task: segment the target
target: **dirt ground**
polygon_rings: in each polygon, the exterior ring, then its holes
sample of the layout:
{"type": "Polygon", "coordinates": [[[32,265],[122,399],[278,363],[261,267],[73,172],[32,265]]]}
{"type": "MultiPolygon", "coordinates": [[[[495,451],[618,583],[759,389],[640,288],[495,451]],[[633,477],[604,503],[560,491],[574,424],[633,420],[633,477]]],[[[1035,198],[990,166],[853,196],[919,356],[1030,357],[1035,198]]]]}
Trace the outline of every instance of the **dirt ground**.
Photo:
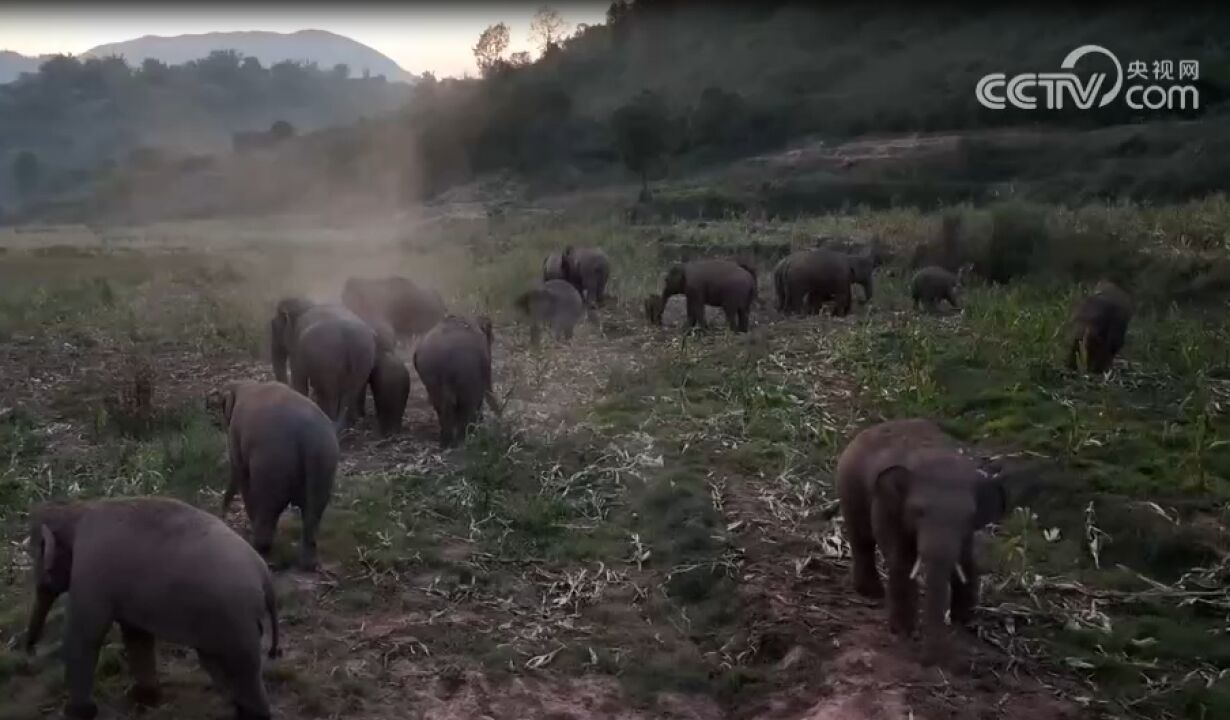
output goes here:
{"type": "MultiPolygon", "coordinates": [[[[577,628],[550,626],[561,619],[535,617],[534,598],[441,597],[432,590],[430,574],[405,576],[402,591],[377,593],[360,610],[339,605],[334,591],[347,584],[349,568],[328,558],[319,577],[279,571],[278,590],[289,610],[273,693],[281,717],[421,718],[431,720],[632,718],[843,720],[967,719],[1044,720],[1082,717],[1077,687],[1018,663],[974,636],[962,639],[965,658],[949,668],[923,668],[912,643],[889,635],[882,608],[849,592],[845,551],[838,533],[821,522],[786,523],[748,477],[728,476],[713,479],[720,491],[715,500],[736,542],[741,631],[729,640],[729,662],[769,667],[770,689],[732,703],[705,694],[663,693],[650,706],[631,700],[617,678],[597,671],[582,674],[554,672],[550,660],[494,674],[466,660],[464,650],[448,649],[449,629],[511,638],[576,636],[577,628]],[[348,677],[364,688],[358,700],[336,695],[348,677]],[[333,692],[312,688],[314,676],[333,679],[333,692]]],[[[614,308],[586,325],[568,348],[552,343],[532,352],[518,328],[497,327],[496,383],[512,421],[524,430],[549,436],[567,431],[600,396],[613,367],[634,372],[658,352],[658,337],[627,308],[614,308]]],[[[87,452],[87,434],[73,408],[96,401],[80,388],[104,388],[128,371],[120,354],[70,347],[50,348],[42,337],[15,337],[0,345],[0,376],[7,378],[0,406],[29,408],[46,421],[43,430],[51,453],[87,452]],[[66,360],[54,366],[42,361],[52,351],[66,360]]],[[[427,473],[448,468],[456,456],[436,448],[436,421],[416,377],[403,433],[391,439],[378,438],[369,419],[344,437],[343,479],[410,466],[427,473]]],[[[148,358],[157,369],[157,403],[197,402],[219,381],[269,376],[268,367],[255,359],[210,357],[167,346],[148,358]]],[[[192,694],[210,707],[218,703],[185,654],[164,649],[171,695],[192,694]]],[[[441,554],[461,559],[476,552],[464,539],[441,539],[441,554]]],[[[849,402],[841,377],[817,378],[834,403],[849,402]]],[[[682,321],[681,303],[672,305],[665,322],[673,328],[682,321]]],[[[175,717],[173,704],[146,715],[151,718],[175,717]]],[[[243,516],[237,507],[229,517],[242,529],[243,516]]]]}

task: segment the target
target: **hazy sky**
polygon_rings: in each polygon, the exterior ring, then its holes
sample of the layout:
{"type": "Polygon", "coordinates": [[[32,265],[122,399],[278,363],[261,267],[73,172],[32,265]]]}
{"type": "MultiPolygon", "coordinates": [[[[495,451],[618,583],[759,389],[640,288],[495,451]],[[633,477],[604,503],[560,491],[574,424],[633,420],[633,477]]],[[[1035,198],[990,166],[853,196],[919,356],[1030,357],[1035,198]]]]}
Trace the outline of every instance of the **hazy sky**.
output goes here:
{"type": "MultiPolygon", "coordinates": [[[[416,74],[430,70],[440,77],[476,73],[472,49],[484,27],[502,21],[509,26],[511,39],[509,52],[532,49],[528,37],[530,19],[540,3],[410,3],[367,6],[339,1],[331,4],[273,5],[222,3],[216,6],[140,5],[126,6],[104,3],[75,5],[48,3],[0,7],[0,48],[30,55],[49,53],[81,53],[97,45],[149,35],[172,35],[221,31],[254,30],[289,32],[305,29],[321,29],[344,35],[382,52],[406,70],[416,74]]],[[[550,2],[572,29],[579,23],[597,24],[603,21],[609,1],[550,2]]]]}

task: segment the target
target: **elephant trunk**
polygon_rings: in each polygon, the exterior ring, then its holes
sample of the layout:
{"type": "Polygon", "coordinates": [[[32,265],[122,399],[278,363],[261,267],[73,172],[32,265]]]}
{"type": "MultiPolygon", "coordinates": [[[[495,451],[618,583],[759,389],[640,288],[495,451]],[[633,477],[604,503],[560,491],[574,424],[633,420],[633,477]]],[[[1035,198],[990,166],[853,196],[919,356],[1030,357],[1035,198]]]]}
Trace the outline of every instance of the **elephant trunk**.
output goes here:
{"type": "Polygon", "coordinates": [[[925,578],[922,620],[923,652],[926,662],[936,662],[942,655],[946,645],[946,634],[945,617],[951,602],[951,584],[955,577],[958,582],[967,580],[958,568],[959,547],[954,543],[945,542],[939,547],[920,544],[918,565],[925,570],[925,578]]]}
{"type": "Polygon", "coordinates": [[[36,645],[40,639],[44,628],[46,618],[53,604],[58,597],[59,593],[40,587],[34,600],[30,616],[25,647],[27,654],[33,654],[36,645]]]}

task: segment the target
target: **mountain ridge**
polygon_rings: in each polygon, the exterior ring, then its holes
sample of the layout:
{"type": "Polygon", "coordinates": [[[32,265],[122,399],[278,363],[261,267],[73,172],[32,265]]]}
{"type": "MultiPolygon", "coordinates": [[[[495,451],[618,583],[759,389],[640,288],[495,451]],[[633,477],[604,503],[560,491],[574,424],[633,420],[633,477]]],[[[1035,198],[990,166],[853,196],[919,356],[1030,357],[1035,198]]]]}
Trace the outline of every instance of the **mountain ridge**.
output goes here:
{"type": "MultiPolygon", "coordinates": [[[[149,34],[127,40],[98,45],[78,54],[79,58],[100,58],[115,55],[124,57],[130,66],[138,66],[148,57],[173,66],[203,58],[217,50],[233,50],[244,56],[254,57],[265,66],[287,61],[315,63],[324,70],[339,64],[347,65],[353,76],[362,76],[365,70],[372,76],[384,75],[388,81],[413,84],[418,78],[399,66],[395,61],[371,47],[349,37],[317,28],[308,28],[290,33],[258,30],[192,33],[169,36],[149,34]]],[[[16,80],[22,72],[34,72],[50,55],[32,57],[6,50],[0,50],[0,84],[16,80]]]]}

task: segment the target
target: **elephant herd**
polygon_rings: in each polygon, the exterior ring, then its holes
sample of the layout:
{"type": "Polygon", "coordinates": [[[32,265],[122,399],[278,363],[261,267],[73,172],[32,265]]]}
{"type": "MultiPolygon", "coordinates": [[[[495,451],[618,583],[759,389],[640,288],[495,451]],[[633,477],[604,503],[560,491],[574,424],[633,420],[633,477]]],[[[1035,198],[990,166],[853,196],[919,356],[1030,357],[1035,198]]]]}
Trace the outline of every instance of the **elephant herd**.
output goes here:
{"type": "MultiPolygon", "coordinates": [[[[291,297],[277,303],[269,325],[274,381],[236,381],[209,393],[204,402],[226,431],[229,475],[221,506],[223,516],[239,493],[252,530],[248,543],[216,515],[169,498],[143,497],[42,504],[30,513],[29,540],[35,590],[26,639],[26,652],[33,653],[52,605],[61,594],[69,595],[63,650],[69,697],[65,712],[72,718],[94,718],[93,684],[98,655],[109,627],[118,623],[135,683],[129,697],[140,706],[159,701],[154,642],[161,640],[194,648],[202,665],[242,719],[271,718],[261,674],[261,641],[267,623],[272,637],[268,657],[279,655],[277,604],[267,561],[281,514],[292,505],[303,513],[298,567],[317,569],[317,532],[331,498],[341,453],[337,435],[364,412],[369,390],[381,434],[395,433],[401,425],[411,386],[410,372],[396,352],[401,340],[415,341],[412,362],[438,419],[441,445],[455,446],[481,418],[483,404],[501,413],[492,385],[492,325],[489,318],[448,313],[441,295],[401,277],[347,279],[338,304],[291,297]]],[[[923,649],[930,660],[942,654],[945,613],[958,625],[967,621],[978,600],[978,576],[972,553],[973,534],[1022,500],[1022,473],[987,474],[930,419],[890,420],[860,431],[838,457],[836,482],[857,592],[872,599],[886,596],[874,559],[877,547],[886,560],[889,629],[909,635],[916,625],[919,574],[924,574],[923,649]]],[[[511,304],[529,323],[534,344],[544,325],[565,341],[588,309],[605,304],[612,263],[602,249],[568,247],[545,258],[541,284],[517,296],[511,304]]],[[[851,312],[853,284],[863,287],[864,302],[871,302],[875,254],[817,248],[787,255],[773,270],[774,295],[779,312],[816,314],[828,302],[837,316],[851,312]]],[[[720,307],[733,331],[746,332],[758,293],[756,270],[743,260],[702,257],[668,267],[660,293],[644,299],[647,320],[660,325],[667,300],[684,294],[689,326],[704,327],[705,306],[720,307]]],[[[1103,373],[1121,348],[1131,313],[1129,297],[1105,280],[1073,311],[1067,361],[1103,373]]],[[[956,309],[957,275],[930,266],[915,273],[910,290],[915,306],[946,300],[956,309]]]]}

